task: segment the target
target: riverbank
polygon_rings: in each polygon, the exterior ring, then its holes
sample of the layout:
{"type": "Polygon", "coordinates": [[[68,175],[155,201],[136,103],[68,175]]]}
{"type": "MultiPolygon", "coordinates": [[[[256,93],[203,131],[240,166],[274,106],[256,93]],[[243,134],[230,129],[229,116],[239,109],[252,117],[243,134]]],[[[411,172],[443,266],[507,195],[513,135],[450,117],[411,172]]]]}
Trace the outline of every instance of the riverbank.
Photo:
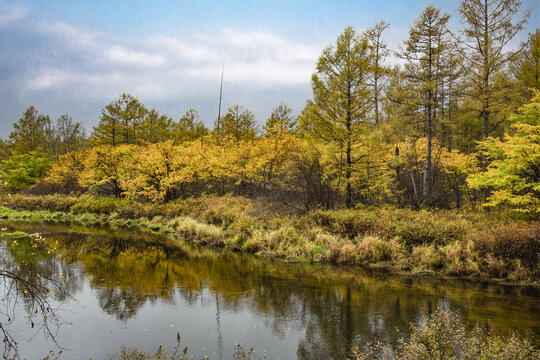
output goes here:
{"type": "Polygon", "coordinates": [[[254,253],[259,256],[280,258],[286,261],[317,262],[387,268],[393,271],[451,277],[482,279],[536,285],[540,285],[540,267],[538,257],[540,250],[540,223],[520,220],[501,213],[488,214],[476,212],[411,210],[388,207],[345,210],[317,210],[301,215],[292,215],[279,210],[272,204],[236,196],[190,198],[159,205],[123,199],[101,198],[85,195],[81,197],[53,195],[42,196],[14,195],[3,198],[0,218],[9,220],[42,221],[133,227],[161,233],[175,234],[201,245],[207,245],[254,253]]]}

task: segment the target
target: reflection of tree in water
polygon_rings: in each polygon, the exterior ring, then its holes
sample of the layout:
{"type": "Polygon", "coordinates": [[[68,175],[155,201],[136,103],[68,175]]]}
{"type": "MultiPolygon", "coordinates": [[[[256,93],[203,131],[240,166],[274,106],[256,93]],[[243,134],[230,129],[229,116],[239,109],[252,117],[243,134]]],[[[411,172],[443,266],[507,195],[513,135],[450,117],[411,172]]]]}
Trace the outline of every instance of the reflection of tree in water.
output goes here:
{"type": "MultiPolygon", "coordinates": [[[[297,356],[302,359],[345,358],[353,345],[385,338],[392,341],[397,339],[396,327],[406,334],[410,323],[423,320],[423,310],[429,313],[442,304],[446,307],[459,308],[465,317],[477,321],[491,317],[497,327],[519,326],[521,322],[530,329],[539,326],[527,313],[509,323],[506,316],[497,316],[507,311],[512,298],[519,298],[519,290],[501,290],[500,286],[393,276],[383,273],[364,273],[361,269],[293,264],[282,264],[246,255],[189,246],[179,242],[170,243],[162,237],[141,237],[119,232],[111,236],[100,234],[78,235],[61,243],[59,249],[64,260],[82,262],[84,271],[91,279],[91,286],[97,290],[100,306],[104,311],[124,321],[132,317],[148,302],[162,301],[173,302],[175,297],[181,297],[188,305],[203,301],[216,307],[216,332],[220,332],[220,311],[236,312],[248,308],[253,314],[261,316],[274,335],[284,339],[290,326],[296,326],[295,332],[303,331],[304,335],[298,345],[297,356]],[[204,290],[209,290],[212,295],[203,297],[204,290]]],[[[540,313],[540,303],[530,300],[525,307],[530,314],[540,313]]]]}
{"type": "Polygon", "coordinates": [[[113,287],[97,288],[97,295],[100,307],[108,314],[113,315],[120,320],[125,321],[136,315],[139,309],[143,306],[147,299],[146,296],[135,289],[128,289],[124,288],[122,289],[113,287]]]}

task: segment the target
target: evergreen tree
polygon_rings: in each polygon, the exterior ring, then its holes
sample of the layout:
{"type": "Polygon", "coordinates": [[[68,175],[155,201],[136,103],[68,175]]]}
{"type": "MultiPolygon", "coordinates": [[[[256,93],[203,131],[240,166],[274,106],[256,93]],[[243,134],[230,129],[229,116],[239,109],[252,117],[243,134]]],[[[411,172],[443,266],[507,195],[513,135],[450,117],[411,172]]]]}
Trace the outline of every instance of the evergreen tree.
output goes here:
{"type": "Polygon", "coordinates": [[[228,137],[232,139],[236,142],[255,139],[257,130],[255,120],[255,116],[253,112],[240,105],[236,104],[228,109],[227,113],[222,120],[222,133],[224,137],[228,137]]]}
{"type": "Polygon", "coordinates": [[[147,112],[143,122],[142,122],[138,131],[138,139],[145,142],[156,143],[165,141],[173,138],[174,128],[174,123],[172,119],[165,115],[160,115],[156,109],[153,109],[147,112]]]}
{"type": "Polygon", "coordinates": [[[180,142],[187,141],[193,141],[197,139],[201,139],[208,134],[208,130],[205,126],[198,113],[195,109],[189,109],[182,118],[178,122],[175,127],[175,139],[180,142]]]}
{"type": "Polygon", "coordinates": [[[374,121],[377,126],[379,123],[379,114],[381,93],[384,88],[384,80],[390,74],[390,69],[386,66],[384,64],[385,57],[389,54],[386,43],[382,39],[382,33],[391,26],[384,21],[380,21],[371,28],[366,33],[371,54],[371,77],[370,81],[372,86],[374,107],[374,121]]]}
{"type": "Polygon", "coordinates": [[[107,105],[102,111],[100,122],[93,130],[92,139],[94,144],[104,145],[106,144],[114,146],[121,144],[132,144],[137,142],[138,138],[139,127],[143,121],[147,111],[143,105],[136,98],[129,94],[124,93],[115,101],[107,105]]]}
{"type": "Polygon", "coordinates": [[[427,150],[423,175],[422,198],[422,204],[429,204],[433,177],[432,143],[434,135],[434,123],[437,117],[437,110],[440,79],[447,70],[441,66],[449,48],[447,39],[448,33],[446,25],[449,19],[449,14],[441,14],[440,10],[428,4],[409,31],[409,39],[405,41],[405,48],[400,55],[406,60],[405,71],[409,80],[417,89],[419,96],[414,105],[418,108],[418,115],[423,115],[424,134],[427,138],[427,150]]]}
{"type": "Polygon", "coordinates": [[[10,133],[9,138],[13,154],[27,154],[35,152],[47,152],[47,143],[45,133],[45,129],[48,117],[37,113],[39,111],[33,106],[29,106],[25,111],[22,117],[15,123],[13,125],[14,130],[10,133]]]}
{"type": "Polygon", "coordinates": [[[532,97],[531,89],[540,89],[540,29],[536,29],[535,33],[529,35],[528,41],[521,45],[523,49],[512,63],[512,69],[521,87],[521,91],[529,98],[532,97]]]}
{"type": "Polygon", "coordinates": [[[470,86],[468,96],[473,100],[471,104],[483,122],[483,137],[487,138],[494,127],[492,114],[498,110],[497,106],[504,102],[503,88],[496,87],[495,77],[500,73],[515,54],[506,51],[506,46],[522,28],[531,12],[527,11],[521,19],[514,21],[514,17],[520,9],[521,0],[462,0],[459,11],[461,17],[461,21],[465,26],[462,32],[461,42],[463,46],[461,52],[463,69],[467,76],[470,86]]]}
{"type": "Polygon", "coordinates": [[[277,134],[286,133],[290,133],[294,132],[296,125],[297,118],[293,115],[293,111],[290,107],[283,103],[282,103],[274,108],[270,116],[267,120],[264,129],[265,136],[269,137],[277,134]]]}
{"type": "Polygon", "coordinates": [[[336,168],[345,176],[346,197],[346,207],[352,207],[353,195],[352,184],[353,166],[358,160],[355,156],[355,147],[363,130],[370,107],[370,89],[368,83],[369,71],[371,61],[367,38],[357,36],[352,27],[347,27],[339,36],[335,45],[327,47],[319,58],[315,72],[312,77],[312,84],[314,101],[308,104],[309,108],[306,112],[311,123],[310,127],[316,136],[336,149],[334,156],[337,160],[336,168]]]}

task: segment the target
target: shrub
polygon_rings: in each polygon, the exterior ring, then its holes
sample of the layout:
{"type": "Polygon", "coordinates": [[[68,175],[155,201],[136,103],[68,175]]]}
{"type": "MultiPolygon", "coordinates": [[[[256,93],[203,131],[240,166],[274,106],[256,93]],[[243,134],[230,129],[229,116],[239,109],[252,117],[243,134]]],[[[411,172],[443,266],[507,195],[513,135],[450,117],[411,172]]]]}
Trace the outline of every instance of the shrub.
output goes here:
{"type": "Polygon", "coordinates": [[[206,198],[206,209],[201,212],[200,216],[201,220],[214,225],[221,226],[225,229],[235,222],[241,214],[246,214],[249,206],[249,201],[242,197],[236,197],[229,195],[221,197],[206,198]]]}
{"type": "Polygon", "coordinates": [[[71,208],[72,213],[89,213],[110,214],[117,211],[117,204],[121,201],[126,201],[120,199],[108,197],[97,197],[89,195],[82,195],[77,201],[71,208]]]}
{"type": "Polygon", "coordinates": [[[387,241],[374,236],[366,236],[359,241],[357,245],[357,258],[360,263],[371,264],[392,260],[397,254],[403,250],[401,245],[396,241],[387,241]]]}
{"type": "Polygon", "coordinates": [[[442,269],[444,264],[443,259],[441,254],[434,245],[424,245],[413,248],[411,256],[413,262],[419,270],[438,270],[442,269]]]}
{"type": "Polygon", "coordinates": [[[373,232],[377,221],[378,215],[373,211],[357,210],[345,209],[343,210],[317,210],[312,212],[310,216],[315,224],[322,227],[328,231],[348,238],[353,239],[358,236],[362,236],[367,233],[373,232]]]}
{"type": "Polygon", "coordinates": [[[534,272],[538,272],[538,266],[540,258],[540,222],[529,226],[516,224],[504,225],[492,228],[488,230],[476,232],[471,237],[480,251],[486,255],[491,255],[496,258],[508,260],[513,259],[519,260],[522,266],[534,272]]]}
{"type": "Polygon", "coordinates": [[[409,249],[416,246],[435,244],[433,245],[446,245],[455,241],[464,239],[469,230],[470,223],[458,218],[453,218],[446,216],[442,213],[437,214],[426,211],[418,211],[400,218],[397,218],[389,225],[391,237],[398,236],[409,249]]]}
{"type": "Polygon", "coordinates": [[[463,322],[458,314],[449,310],[438,309],[420,325],[411,324],[411,335],[409,341],[401,340],[401,345],[396,349],[392,349],[390,345],[380,343],[373,345],[368,345],[362,352],[358,346],[352,349],[353,356],[356,360],[379,359],[397,359],[410,360],[423,359],[427,360],[450,359],[500,359],[504,360],[519,359],[540,359],[540,351],[536,348],[526,339],[522,338],[516,333],[511,333],[510,336],[505,336],[500,333],[490,324],[489,329],[484,330],[478,326],[467,327],[463,322]]]}
{"type": "Polygon", "coordinates": [[[70,210],[71,206],[77,201],[77,198],[72,196],[58,195],[46,195],[40,196],[30,195],[17,194],[7,197],[4,201],[9,208],[20,210],[41,210],[62,211],[66,212],[70,210]]]}

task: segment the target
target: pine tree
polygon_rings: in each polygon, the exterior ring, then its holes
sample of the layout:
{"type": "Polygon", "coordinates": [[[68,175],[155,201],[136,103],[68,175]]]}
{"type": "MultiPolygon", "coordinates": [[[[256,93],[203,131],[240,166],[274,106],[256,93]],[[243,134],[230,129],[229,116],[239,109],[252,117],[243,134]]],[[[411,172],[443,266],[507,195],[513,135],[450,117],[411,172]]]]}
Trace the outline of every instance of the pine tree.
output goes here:
{"type": "Polygon", "coordinates": [[[389,53],[386,43],[382,39],[382,33],[391,26],[384,21],[380,21],[371,28],[366,33],[371,54],[371,84],[373,93],[374,111],[374,121],[377,126],[379,123],[379,108],[381,93],[384,88],[384,79],[389,76],[390,70],[384,63],[385,57],[387,57],[389,53]]]}
{"type": "Polygon", "coordinates": [[[352,27],[347,27],[339,36],[334,46],[325,48],[317,63],[316,72],[312,77],[312,84],[314,101],[308,104],[309,109],[307,111],[313,134],[336,149],[335,153],[338,163],[336,167],[343,170],[346,190],[346,207],[352,207],[353,197],[352,184],[353,178],[353,165],[359,160],[354,158],[355,146],[364,127],[370,107],[370,89],[368,83],[370,60],[367,37],[358,37],[352,27]]]}
{"type": "Polygon", "coordinates": [[[497,111],[495,101],[505,102],[504,97],[501,93],[502,89],[496,87],[495,77],[516,54],[506,51],[506,46],[522,28],[531,12],[527,11],[523,17],[514,22],[514,17],[519,11],[521,4],[521,0],[462,0],[459,11],[461,18],[461,22],[466,26],[462,32],[461,42],[464,46],[461,51],[463,69],[470,83],[470,90],[467,95],[473,100],[473,105],[483,122],[483,137],[487,138],[493,129],[493,113],[497,111]]]}
{"type": "Polygon", "coordinates": [[[141,124],[138,131],[138,137],[139,141],[154,143],[161,142],[168,140],[173,138],[174,128],[174,124],[171,118],[165,115],[160,115],[156,109],[153,109],[147,112],[143,122],[141,124]]]}
{"type": "Polygon", "coordinates": [[[104,145],[106,144],[114,146],[121,144],[132,144],[137,142],[139,128],[147,112],[145,108],[136,98],[129,94],[124,93],[115,101],[107,105],[102,111],[100,122],[97,127],[94,127],[92,138],[94,144],[104,145]]]}
{"type": "Polygon", "coordinates": [[[175,127],[175,138],[177,142],[189,141],[193,141],[199,139],[203,137],[208,134],[208,130],[205,126],[198,113],[195,109],[188,109],[182,119],[181,117],[175,127]]]}
{"type": "Polygon", "coordinates": [[[274,108],[270,116],[267,120],[264,129],[265,136],[269,137],[278,134],[286,133],[290,133],[294,132],[296,124],[297,118],[293,114],[293,110],[288,106],[282,102],[282,103],[274,108]]]}
{"type": "Polygon", "coordinates": [[[25,111],[22,117],[15,123],[13,125],[14,130],[10,133],[9,137],[13,154],[18,155],[29,154],[35,152],[47,152],[47,143],[45,133],[45,127],[49,117],[39,114],[37,109],[33,106],[29,106],[25,111]]]}
{"type": "Polygon", "coordinates": [[[232,139],[236,142],[255,139],[257,130],[255,120],[255,116],[253,112],[240,105],[236,104],[228,109],[227,113],[222,120],[222,133],[224,137],[228,137],[232,139]]]}
{"type": "Polygon", "coordinates": [[[409,31],[409,39],[405,41],[405,48],[400,55],[406,60],[405,71],[409,80],[418,91],[419,97],[416,101],[419,116],[423,114],[424,134],[427,138],[427,150],[423,177],[422,196],[422,204],[429,204],[431,200],[430,196],[433,178],[432,142],[434,135],[434,123],[437,118],[437,110],[440,79],[445,76],[446,69],[441,66],[445,59],[449,47],[447,39],[449,34],[446,25],[449,19],[449,14],[441,14],[440,10],[428,4],[409,31]]]}

